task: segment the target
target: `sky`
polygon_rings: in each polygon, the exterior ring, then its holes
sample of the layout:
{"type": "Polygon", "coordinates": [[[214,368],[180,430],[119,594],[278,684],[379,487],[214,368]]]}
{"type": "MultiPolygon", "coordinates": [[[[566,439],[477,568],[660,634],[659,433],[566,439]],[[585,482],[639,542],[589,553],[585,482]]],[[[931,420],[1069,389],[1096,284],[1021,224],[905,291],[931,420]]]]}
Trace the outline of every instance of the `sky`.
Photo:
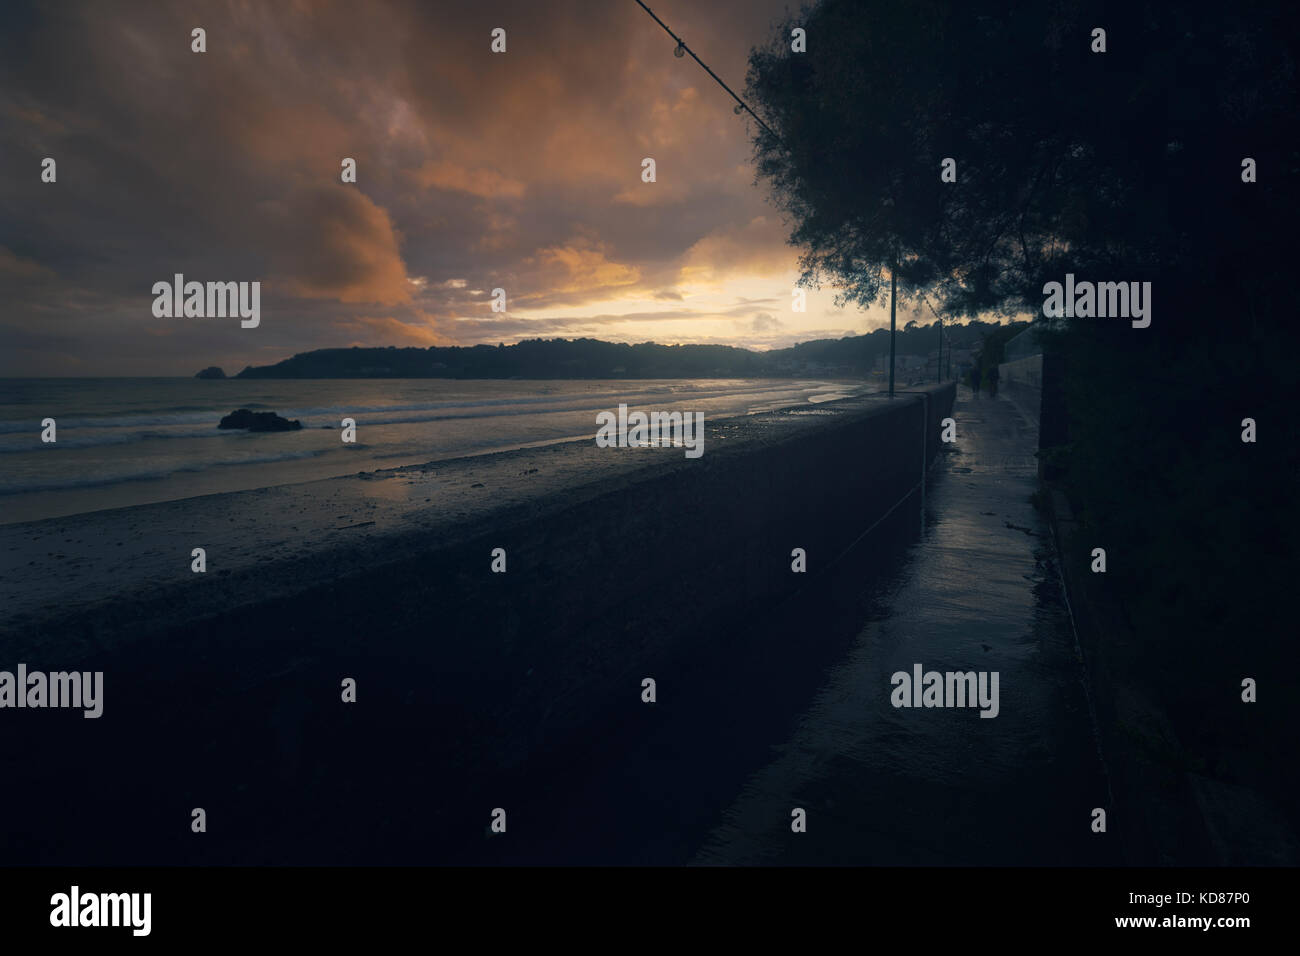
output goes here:
{"type": "MultiPolygon", "coordinates": [[[[0,375],[189,375],[212,364],[233,372],[323,347],[466,345],[582,335],[618,342],[711,343],[765,349],[888,326],[888,303],[836,308],[834,289],[809,290],[806,313],[791,309],[799,252],[752,164],[752,122],[733,112],[734,101],[689,57],[673,57],[673,40],[632,0],[421,2],[93,2],[8,3],[0,56],[0,375]],[[155,318],[153,285],[178,273],[188,281],[260,281],[262,319],[255,329],[218,317],[155,318]],[[356,159],[357,183],[341,182],[342,159],[356,159]],[[492,30],[506,30],[506,53],[491,52],[492,30]],[[206,30],[206,53],[191,51],[193,28],[206,30]],[[56,159],[56,182],[41,181],[44,158],[56,159]],[[506,312],[491,311],[494,288],[506,290],[506,312]],[[655,159],[656,183],[641,181],[645,157],[655,159]]],[[[656,0],[648,5],[732,88],[742,93],[749,51],[772,35],[787,4],[768,0],[656,0]]],[[[898,321],[929,318],[901,305],[898,321]]]]}

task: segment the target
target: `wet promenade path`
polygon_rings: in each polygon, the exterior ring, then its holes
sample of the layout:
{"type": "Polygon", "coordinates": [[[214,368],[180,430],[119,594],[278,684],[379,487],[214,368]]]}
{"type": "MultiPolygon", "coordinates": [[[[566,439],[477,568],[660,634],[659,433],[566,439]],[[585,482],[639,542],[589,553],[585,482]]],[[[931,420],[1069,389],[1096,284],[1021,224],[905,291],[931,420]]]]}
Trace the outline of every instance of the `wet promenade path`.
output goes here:
{"type": "Polygon", "coordinates": [[[651,707],[635,701],[566,751],[547,753],[544,769],[495,783],[500,806],[512,806],[509,835],[450,852],[456,862],[612,864],[1099,865],[1119,863],[1113,836],[1091,832],[1091,810],[1108,805],[1107,784],[1093,732],[1084,678],[1054,561],[1050,532],[1028,500],[1036,487],[1035,432],[1009,401],[972,397],[963,388],[954,412],[959,438],[932,466],[922,525],[919,494],[791,599],[739,616],[731,633],[706,633],[681,666],[657,672],[658,702],[651,707]],[[927,671],[998,671],[999,714],[981,719],[978,708],[893,708],[891,674],[919,664],[927,671]],[[792,809],[807,810],[807,833],[791,832],[792,809]]]}
{"type": "Polygon", "coordinates": [[[1106,779],[1094,738],[1083,674],[1054,562],[1050,533],[1028,500],[1036,487],[1035,433],[1011,403],[961,390],[955,412],[959,439],[934,470],[926,504],[927,527],[897,577],[882,586],[877,614],[864,621],[847,655],[828,672],[813,701],[764,767],[753,774],[695,859],[702,863],[954,865],[1076,865],[1118,863],[1112,836],[1091,832],[1091,808],[1108,806],[1106,779]],[[892,673],[912,670],[916,663],[928,671],[996,671],[1000,676],[998,717],[981,719],[977,709],[895,708],[890,699],[892,673]],[[790,833],[791,808],[807,810],[807,834],[790,833]]]}

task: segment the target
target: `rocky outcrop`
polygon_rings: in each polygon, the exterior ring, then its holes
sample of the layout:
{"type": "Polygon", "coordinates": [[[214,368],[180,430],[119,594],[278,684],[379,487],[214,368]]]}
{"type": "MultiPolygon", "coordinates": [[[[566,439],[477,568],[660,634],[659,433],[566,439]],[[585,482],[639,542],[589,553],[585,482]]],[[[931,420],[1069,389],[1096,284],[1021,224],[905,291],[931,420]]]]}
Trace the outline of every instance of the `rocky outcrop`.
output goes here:
{"type": "Polygon", "coordinates": [[[254,412],[248,409],[240,409],[222,418],[218,426],[221,429],[246,429],[253,432],[274,432],[298,430],[303,427],[299,420],[288,420],[272,412],[254,412]]]}
{"type": "Polygon", "coordinates": [[[197,373],[194,377],[200,379],[224,379],[227,377],[222,368],[215,366],[211,366],[197,373]]]}

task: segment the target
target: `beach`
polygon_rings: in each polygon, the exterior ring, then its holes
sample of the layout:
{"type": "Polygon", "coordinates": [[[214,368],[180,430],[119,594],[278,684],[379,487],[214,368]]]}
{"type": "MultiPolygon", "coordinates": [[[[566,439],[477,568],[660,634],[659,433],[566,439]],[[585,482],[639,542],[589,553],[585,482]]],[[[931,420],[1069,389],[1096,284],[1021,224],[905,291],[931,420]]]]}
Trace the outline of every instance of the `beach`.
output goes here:
{"type": "Polygon", "coordinates": [[[598,448],[592,440],[1,527],[9,594],[0,623],[6,662],[34,669],[103,671],[103,713],[89,734],[57,715],[18,711],[26,732],[9,759],[47,779],[19,796],[29,814],[46,815],[77,788],[63,774],[82,773],[131,750],[148,770],[105,804],[104,812],[136,820],[134,843],[102,819],[63,830],[63,847],[29,846],[23,860],[63,861],[88,839],[111,861],[195,861],[194,848],[151,836],[153,804],[172,790],[208,792],[220,804],[254,787],[261,801],[298,805],[313,827],[350,819],[349,838],[322,849],[288,820],[248,822],[242,838],[224,841],[217,858],[228,861],[391,860],[390,822],[375,815],[384,795],[422,781],[443,780],[442,813],[469,805],[478,782],[523,766],[631,704],[639,706],[642,679],[669,661],[719,651],[698,644],[729,621],[799,588],[791,550],[803,547],[814,572],[830,562],[886,512],[909,529],[919,523],[919,469],[938,448],[937,419],[953,399],[950,385],[920,395],[872,396],[707,422],[703,458],[687,459],[680,448],[598,448]],[[355,799],[354,813],[337,816],[302,796],[327,778],[337,799],[355,799]],[[357,704],[341,704],[341,681],[356,680],[357,704]],[[491,571],[495,548],[506,550],[506,573],[491,571]],[[191,571],[193,548],[206,553],[206,572],[191,571]],[[68,762],[41,762],[37,752],[68,753],[68,762]]]}
{"type": "MultiPolygon", "coordinates": [[[[284,588],[361,571],[431,548],[448,548],[492,530],[552,513],[621,489],[624,484],[691,467],[678,447],[602,449],[585,440],[388,469],[379,469],[331,479],[199,497],[0,526],[0,543],[12,588],[0,616],[0,631],[21,647],[41,639],[23,634],[35,625],[48,634],[58,619],[86,616],[106,601],[159,602],[138,616],[141,626],[161,627],[175,616],[194,617],[284,594],[284,588]],[[190,573],[191,551],[204,547],[209,569],[201,576],[190,573]]],[[[862,399],[707,422],[707,462],[740,446],[756,450],[804,432],[839,416],[880,406],[881,398],[862,399]]],[[[128,640],[131,628],[125,622],[97,625],[94,630],[128,640]]]]}
{"type": "Polygon", "coordinates": [[[624,403],[641,410],[688,409],[715,419],[847,397],[873,387],[866,382],[785,379],[499,380],[387,379],[272,380],[147,379],[0,379],[0,524],[283,485],[586,438],[596,433],[598,414],[624,403]],[[236,408],[301,422],[302,429],[270,435],[217,427],[236,408]],[[343,441],[344,421],[355,426],[343,441]]]}

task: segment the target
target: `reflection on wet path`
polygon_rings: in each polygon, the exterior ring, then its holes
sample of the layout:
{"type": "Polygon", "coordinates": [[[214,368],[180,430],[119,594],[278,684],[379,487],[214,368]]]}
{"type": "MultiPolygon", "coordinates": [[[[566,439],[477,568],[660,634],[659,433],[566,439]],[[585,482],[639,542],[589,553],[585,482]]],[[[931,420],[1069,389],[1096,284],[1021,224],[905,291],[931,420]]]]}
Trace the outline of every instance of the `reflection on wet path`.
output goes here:
{"type": "Polygon", "coordinates": [[[1108,836],[1091,833],[1091,808],[1106,805],[1106,781],[1094,739],[1079,661],[1052,556],[1050,534],[1028,501],[1036,483],[1032,433],[1010,403],[985,399],[957,404],[958,442],[937,467],[927,502],[927,530],[842,659],[830,669],[814,699],[764,767],[753,773],[695,859],[699,863],[1072,865],[1116,862],[1108,836]],[[927,670],[1000,672],[1000,713],[995,719],[980,719],[978,709],[892,707],[890,675],[919,663],[927,670]],[[807,833],[791,833],[791,810],[807,810],[807,833]]]}

